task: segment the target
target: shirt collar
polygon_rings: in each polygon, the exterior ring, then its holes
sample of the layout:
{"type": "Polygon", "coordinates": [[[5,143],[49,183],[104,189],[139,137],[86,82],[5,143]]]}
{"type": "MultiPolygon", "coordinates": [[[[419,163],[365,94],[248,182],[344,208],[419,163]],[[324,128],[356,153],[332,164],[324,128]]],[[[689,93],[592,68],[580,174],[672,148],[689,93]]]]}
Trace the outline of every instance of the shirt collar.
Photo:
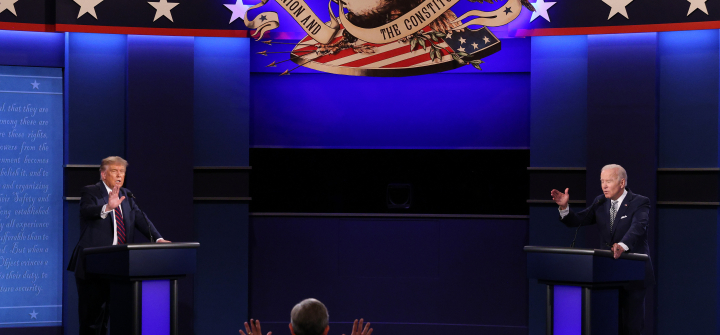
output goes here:
{"type": "Polygon", "coordinates": [[[624,189],[624,191],[622,195],[616,200],[618,204],[622,204],[622,202],[623,202],[625,198],[628,193],[627,189],[624,189]]]}
{"type": "Polygon", "coordinates": [[[113,190],[107,186],[104,182],[103,180],[102,182],[105,187],[108,194],[113,190]]]}

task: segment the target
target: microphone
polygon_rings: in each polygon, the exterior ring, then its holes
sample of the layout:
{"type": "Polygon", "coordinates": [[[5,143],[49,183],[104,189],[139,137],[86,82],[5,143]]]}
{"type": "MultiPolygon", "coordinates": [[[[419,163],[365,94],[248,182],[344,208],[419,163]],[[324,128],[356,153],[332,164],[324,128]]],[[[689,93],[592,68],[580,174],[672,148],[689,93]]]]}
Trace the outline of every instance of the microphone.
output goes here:
{"type": "MultiPolygon", "coordinates": [[[[576,229],[576,230],[572,243],[570,247],[573,248],[575,244],[577,235],[579,229],[582,225],[582,221],[579,226],[576,229]]],[[[603,204],[606,200],[608,198],[604,198],[604,197],[599,199],[592,205],[594,206],[603,204]]]]}
{"type": "MultiPolygon", "coordinates": [[[[149,220],[145,214],[141,209],[140,211],[138,206],[138,209],[142,214],[144,218],[146,221],[150,242],[153,243],[152,233],[149,220]]],[[[132,199],[136,202],[137,201],[136,198],[133,193],[128,191],[127,193],[126,191],[127,196],[132,199]]]]}

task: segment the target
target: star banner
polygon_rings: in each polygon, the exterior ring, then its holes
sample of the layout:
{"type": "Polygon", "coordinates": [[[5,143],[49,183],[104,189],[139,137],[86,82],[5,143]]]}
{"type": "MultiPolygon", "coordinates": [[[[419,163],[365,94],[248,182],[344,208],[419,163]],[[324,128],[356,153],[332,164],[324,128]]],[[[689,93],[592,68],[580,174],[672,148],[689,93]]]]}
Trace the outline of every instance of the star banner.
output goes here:
{"type": "Polygon", "coordinates": [[[648,32],[706,29],[720,29],[720,2],[704,0],[588,0],[580,1],[558,0],[551,2],[538,0],[532,4],[540,11],[532,14],[526,14],[509,24],[509,34],[519,36],[579,35],[594,34],[648,32]]]}
{"type": "MultiPolygon", "coordinates": [[[[230,21],[231,17],[237,12],[241,12],[240,17],[244,15],[242,1],[232,0],[209,1],[197,0],[137,0],[133,1],[119,0],[56,0],[56,9],[54,15],[57,31],[109,33],[165,35],[196,36],[247,37],[249,32],[241,20],[230,21]]],[[[17,0],[21,2],[30,0],[17,0]]]]}
{"type": "Polygon", "coordinates": [[[13,30],[36,31],[55,31],[54,22],[55,4],[55,0],[0,0],[0,29],[13,30]]]}
{"type": "MultiPolygon", "coordinates": [[[[278,16],[252,15],[251,28],[242,22],[249,8],[258,2],[251,0],[251,5],[244,5],[242,0],[27,0],[0,0],[0,29],[12,30],[45,31],[200,36],[248,37],[250,28],[265,32],[275,29],[275,33],[307,34],[325,42],[339,30],[332,20],[335,16],[338,24],[345,24],[345,29],[364,40],[379,43],[401,39],[419,31],[422,25],[432,21],[438,13],[454,5],[469,5],[493,9],[497,7],[468,0],[426,0],[418,7],[392,22],[376,28],[357,27],[345,19],[345,14],[340,14],[336,6],[329,22],[313,14],[304,22],[312,8],[320,13],[328,7],[328,0],[275,0],[276,7],[283,8],[278,16]],[[295,20],[300,26],[281,23],[289,18],[295,20]],[[297,14],[300,7],[305,8],[304,12],[297,14]]],[[[519,36],[533,36],[645,32],[720,28],[720,2],[705,0],[530,0],[536,12],[512,10],[512,14],[521,13],[518,18],[508,24],[508,34],[519,36]]],[[[469,20],[480,26],[500,26],[503,22],[493,23],[492,20],[507,20],[506,13],[495,10],[482,14],[474,20],[463,18],[463,25],[469,20]]],[[[513,7],[515,1],[501,0],[503,7],[513,7]]],[[[273,13],[263,8],[257,12],[273,13]]]]}

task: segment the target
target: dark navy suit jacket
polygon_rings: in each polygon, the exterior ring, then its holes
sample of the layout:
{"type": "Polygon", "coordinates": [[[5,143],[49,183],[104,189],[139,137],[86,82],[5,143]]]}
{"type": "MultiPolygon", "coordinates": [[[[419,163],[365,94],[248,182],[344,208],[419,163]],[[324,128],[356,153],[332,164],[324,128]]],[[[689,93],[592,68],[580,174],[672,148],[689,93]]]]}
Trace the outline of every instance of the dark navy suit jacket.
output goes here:
{"type": "MultiPolygon", "coordinates": [[[[86,248],[112,245],[114,236],[113,214],[109,213],[103,220],[100,215],[102,207],[108,203],[108,193],[102,181],[94,185],[88,185],[83,188],[80,202],[81,236],[72,254],[67,270],[74,271],[77,277],[84,278],[84,258],[83,249],[86,248]]],[[[142,234],[149,238],[148,224],[152,233],[153,241],[162,237],[151,222],[146,218],[133,199],[127,196],[130,191],[121,187],[119,197],[126,196],[120,205],[123,215],[126,231],[126,242],[133,243],[135,229],[139,230],[142,234]]]]}
{"type": "MultiPolygon", "coordinates": [[[[613,232],[610,231],[610,210],[611,200],[607,199],[603,203],[604,195],[597,196],[591,205],[585,209],[576,213],[572,211],[561,220],[564,224],[570,227],[584,226],[598,224],[602,249],[610,249],[614,243],[623,243],[629,248],[628,252],[645,254],[649,255],[649,248],[647,236],[647,230],[650,205],[650,200],[646,197],[633,193],[628,189],[628,193],[618,208],[613,226],[613,232]]],[[[651,260],[647,260],[645,285],[654,284],[654,277],[651,260]]]]}

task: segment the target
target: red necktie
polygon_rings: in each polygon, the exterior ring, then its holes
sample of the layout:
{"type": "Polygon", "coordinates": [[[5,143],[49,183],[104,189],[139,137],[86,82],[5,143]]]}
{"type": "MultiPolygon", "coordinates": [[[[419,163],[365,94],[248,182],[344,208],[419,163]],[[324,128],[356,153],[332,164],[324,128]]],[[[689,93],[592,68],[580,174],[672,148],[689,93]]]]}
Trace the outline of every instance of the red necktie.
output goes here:
{"type": "Polygon", "coordinates": [[[119,208],[120,207],[118,207],[114,209],[114,213],[117,227],[117,240],[118,244],[126,244],[126,238],[124,220],[121,212],[119,208]]]}

